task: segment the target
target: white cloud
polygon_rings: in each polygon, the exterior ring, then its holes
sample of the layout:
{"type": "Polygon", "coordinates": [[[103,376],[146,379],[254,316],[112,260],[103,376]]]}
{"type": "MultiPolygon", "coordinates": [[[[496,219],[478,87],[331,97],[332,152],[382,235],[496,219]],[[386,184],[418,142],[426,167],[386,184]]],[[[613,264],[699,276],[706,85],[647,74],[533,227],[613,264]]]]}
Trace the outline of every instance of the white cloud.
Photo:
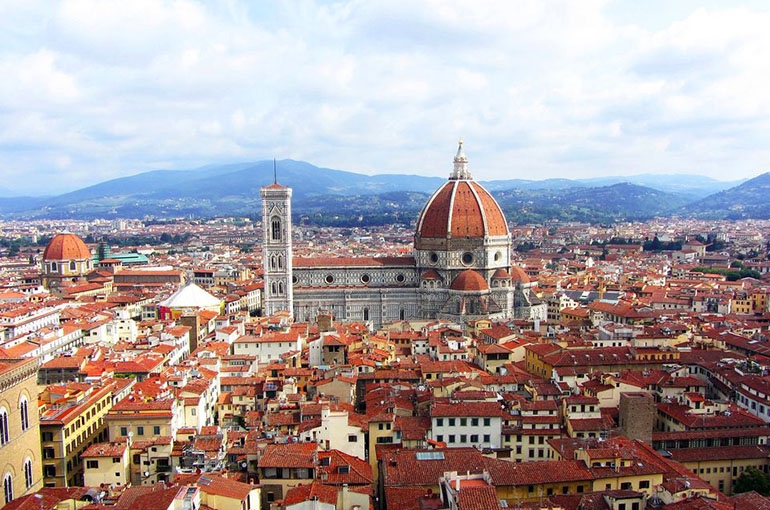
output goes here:
{"type": "Polygon", "coordinates": [[[37,191],[62,191],[161,166],[183,168],[212,163],[290,157],[329,167],[368,172],[385,171],[448,175],[456,139],[463,137],[476,179],[570,177],[647,172],[698,172],[718,178],[750,177],[768,169],[770,96],[763,92],[770,78],[770,14],[767,7],[722,3],[709,10],[683,3],[641,9],[634,2],[570,1],[444,1],[366,0],[268,3],[227,0],[205,2],[189,0],[62,0],[52,9],[50,2],[0,2],[0,161],[6,186],[30,192],[29,183],[47,182],[51,187],[37,191]],[[725,162],[730,161],[731,176],[722,175],[725,162]],[[47,179],[28,179],[38,173],[47,179]]]}

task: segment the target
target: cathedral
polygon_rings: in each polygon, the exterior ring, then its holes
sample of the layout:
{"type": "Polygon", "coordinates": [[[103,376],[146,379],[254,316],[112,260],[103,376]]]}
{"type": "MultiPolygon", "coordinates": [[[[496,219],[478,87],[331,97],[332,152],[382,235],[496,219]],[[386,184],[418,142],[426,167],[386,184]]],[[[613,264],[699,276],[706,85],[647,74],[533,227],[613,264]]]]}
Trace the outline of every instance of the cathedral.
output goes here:
{"type": "Polygon", "coordinates": [[[517,318],[545,319],[544,307],[533,304],[532,284],[522,269],[511,265],[511,235],[503,212],[491,194],[472,178],[465,153],[460,141],[450,178],[428,200],[417,220],[412,256],[374,257],[292,257],[291,188],[274,183],[261,189],[263,221],[264,311],[268,316],[284,310],[298,322],[314,321],[319,313],[331,313],[337,321],[369,321],[374,327],[400,320],[447,320],[463,324],[469,320],[486,318],[500,320],[517,318]]]}

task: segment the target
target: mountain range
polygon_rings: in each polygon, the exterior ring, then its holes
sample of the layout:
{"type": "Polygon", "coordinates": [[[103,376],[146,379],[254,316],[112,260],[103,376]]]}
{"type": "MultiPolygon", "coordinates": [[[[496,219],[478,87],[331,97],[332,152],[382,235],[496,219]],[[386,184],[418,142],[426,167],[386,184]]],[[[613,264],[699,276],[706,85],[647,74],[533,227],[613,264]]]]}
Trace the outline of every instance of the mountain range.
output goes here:
{"type": "MultiPolygon", "coordinates": [[[[764,174],[745,182],[725,182],[694,175],[645,175],[584,179],[548,179],[539,181],[518,179],[480,181],[496,198],[512,222],[537,222],[553,219],[598,222],[645,219],[656,216],[677,215],[711,218],[770,218],[770,174],[764,174]]],[[[0,216],[7,218],[53,218],[170,217],[256,216],[261,213],[259,188],[274,181],[274,161],[213,165],[190,170],[157,170],[112,180],[53,197],[20,197],[0,198],[0,216]]],[[[358,225],[397,222],[407,223],[414,220],[430,194],[444,182],[446,178],[388,174],[371,176],[315,166],[303,161],[283,160],[276,163],[279,182],[293,188],[293,210],[301,221],[320,224],[358,225]]]]}

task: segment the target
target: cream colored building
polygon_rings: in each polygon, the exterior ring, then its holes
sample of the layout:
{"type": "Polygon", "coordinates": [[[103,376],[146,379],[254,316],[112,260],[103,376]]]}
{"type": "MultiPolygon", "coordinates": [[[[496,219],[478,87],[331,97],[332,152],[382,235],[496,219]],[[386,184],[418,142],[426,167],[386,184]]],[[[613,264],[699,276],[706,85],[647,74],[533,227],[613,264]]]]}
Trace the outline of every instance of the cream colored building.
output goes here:
{"type": "Polygon", "coordinates": [[[94,442],[103,442],[107,440],[108,435],[104,420],[105,416],[112,408],[114,384],[100,386],[83,383],[69,383],[65,385],[53,385],[46,388],[40,395],[40,424],[38,440],[38,448],[42,448],[42,466],[45,487],[66,487],[83,485],[83,467],[80,455],[94,442]]]}
{"type": "Polygon", "coordinates": [[[115,487],[124,486],[130,482],[129,457],[129,448],[126,442],[119,443],[96,443],[90,446],[81,456],[85,467],[84,472],[84,485],[94,487],[102,485],[102,484],[115,487]]]}
{"type": "Polygon", "coordinates": [[[183,422],[185,410],[183,401],[179,401],[175,398],[168,398],[160,400],[145,401],[132,394],[115,404],[106,417],[109,429],[109,437],[114,439],[120,437],[132,437],[136,441],[148,439],[159,436],[169,436],[176,439],[176,433],[183,422]]]}
{"type": "Polygon", "coordinates": [[[3,496],[0,500],[0,508],[19,496],[37,491],[43,484],[40,453],[39,418],[36,406],[37,398],[37,359],[0,359],[0,464],[2,468],[3,496]]]}
{"type": "Polygon", "coordinates": [[[365,438],[364,433],[360,427],[349,424],[348,420],[349,416],[347,411],[332,411],[326,404],[321,410],[321,422],[319,426],[302,432],[302,437],[305,442],[312,441],[316,442],[323,448],[327,450],[331,449],[338,450],[361,459],[366,459],[365,438]]]}

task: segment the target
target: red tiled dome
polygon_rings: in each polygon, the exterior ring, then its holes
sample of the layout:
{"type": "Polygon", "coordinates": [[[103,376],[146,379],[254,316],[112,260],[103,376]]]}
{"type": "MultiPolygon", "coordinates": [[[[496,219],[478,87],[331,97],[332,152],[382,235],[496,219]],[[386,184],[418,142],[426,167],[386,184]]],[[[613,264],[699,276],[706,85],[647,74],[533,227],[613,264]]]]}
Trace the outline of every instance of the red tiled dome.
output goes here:
{"type": "Polygon", "coordinates": [[[420,215],[417,225],[417,233],[420,238],[482,238],[486,236],[503,236],[508,235],[507,223],[500,207],[491,195],[480,184],[470,180],[450,180],[437,190],[428,202],[420,215]]]}
{"type": "Polygon", "coordinates": [[[91,258],[91,253],[81,238],[74,234],[68,233],[63,233],[57,235],[50,241],[43,254],[43,259],[56,261],[65,260],[83,260],[91,258]]]}
{"type": "Polygon", "coordinates": [[[511,277],[514,282],[526,283],[530,283],[531,281],[529,277],[526,273],[522,268],[515,266],[511,266],[511,277]]]}
{"type": "Polygon", "coordinates": [[[440,280],[441,278],[439,274],[434,270],[430,269],[426,271],[421,275],[421,279],[428,280],[428,279],[435,280],[440,280]]]}
{"type": "Polygon", "coordinates": [[[489,287],[483,277],[477,272],[471,269],[467,269],[460,273],[451,284],[451,289],[461,291],[479,291],[488,290],[489,287]]]}
{"type": "Polygon", "coordinates": [[[510,276],[506,270],[502,268],[498,268],[494,273],[491,278],[500,279],[510,279],[510,276]]]}

